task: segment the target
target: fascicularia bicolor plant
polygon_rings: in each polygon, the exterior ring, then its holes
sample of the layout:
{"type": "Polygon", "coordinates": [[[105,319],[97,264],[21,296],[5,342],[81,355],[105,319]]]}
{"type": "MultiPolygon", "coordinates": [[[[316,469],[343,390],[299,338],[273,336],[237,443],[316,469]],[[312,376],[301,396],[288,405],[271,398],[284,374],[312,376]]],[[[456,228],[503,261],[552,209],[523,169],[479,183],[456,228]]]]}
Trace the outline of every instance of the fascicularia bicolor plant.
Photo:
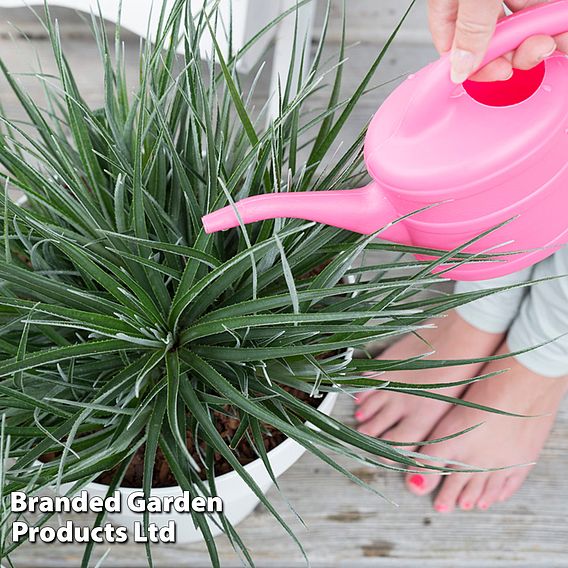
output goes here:
{"type": "MultiPolygon", "coordinates": [[[[345,57],[343,42],[330,74],[321,72],[328,17],[310,69],[296,84],[283,84],[277,94],[281,113],[266,127],[266,117],[252,110],[253,86],[245,93],[235,67],[250,45],[225,58],[218,49],[208,65],[199,60],[199,38],[215,24],[215,11],[193,18],[185,0],[176,0],[171,13],[163,14],[156,43],[142,47],[139,85],[130,93],[125,77],[123,47],[118,33],[112,49],[100,24],[93,23],[104,69],[104,106],[93,109],[84,101],[63,52],[57,28],[47,13],[46,24],[58,69],[58,78],[37,75],[46,88],[47,104],[33,100],[1,61],[0,67],[28,117],[26,124],[3,116],[0,155],[3,183],[0,276],[0,408],[14,463],[4,474],[4,493],[26,487],[30,490],[72,482],[75,490],[111,471],[109,491],[120,485],[134,455],[144,447],[143,490],[150,493],[155,455],[163,454],[178,485],[194,494],[214,492],[214,454],[219,454],[251,487],[274,516],[287,526],[238,461],[233,444],[245,436],[260,458],[267,459],[261,434],[269,426],[292,438],[341,473],[364,485],[326,453],[330,451],[379,468],[406,469],[419,465],[419,458],[385,441],[369,438],[322,414],[290,389],[320,397],[329,392],[353,392],[372,387],[404,391],[409,385],[382,383],[365,377],[363,372],[441,366],[445,362],[345,360],[343,351],[420,328],[420,322],[474,297],[442,295],[427,299],[415,295],[435,282],[430,268],[461,256],[429,251],[436,260],[423,262],[400,260],[374,268],[373,276],[363,280],[351,264],[361,252],[375,248],[405,252],[405,248],[299,221],[272,221],[216,235],[205,235],[200,216],[244,196],[277,191],[301,191],[351,187],[363,178],[361,136],[326,168],[321,167],[359,99],[364,95],[391,41],[375,59],[362,83],[346,100],[339,97],[345,57]],[[229,410],[240,425],[230,446],[215,427],[214,416],[229,410]],[[328,78],[332,92],[325,108],[306,110],[328,78]],[[8,190],[17,190],[28,198],[24,207],[8,200],[8,190]],[[200,449],[191,453],[186,446],[188,431],[200,449]]],[[[222,518],[223,527],[248,564],[253,562],[234,529],[222,518]]],[[[204,517],[194,517],[206,537],[213,565],[220,563],[204,517]]],[[[409,395],[436,396],[416,385],[409,395]]],[[[87,567],[91,550],[88,546],[83,564],[87,567]]]]}

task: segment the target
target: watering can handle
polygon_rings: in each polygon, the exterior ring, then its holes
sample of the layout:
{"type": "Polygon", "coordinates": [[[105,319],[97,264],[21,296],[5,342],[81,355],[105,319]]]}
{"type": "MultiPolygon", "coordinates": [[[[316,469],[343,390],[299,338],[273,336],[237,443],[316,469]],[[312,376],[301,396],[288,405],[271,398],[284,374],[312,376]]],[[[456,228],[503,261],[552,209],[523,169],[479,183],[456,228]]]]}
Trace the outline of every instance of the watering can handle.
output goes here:
{"type": "MultiPolygon", "coordinates": [[[[483,62],[481,66],[515,49],[528,38],[535,35],[544,34],[553,36],[568,31],[568,0],[558,0],[553,2],[536,5],[520,11],[499,21],[483,62]]],[[[433,110],[441,107],[440,101],[451,96],[456,86],[450,79],[450,55],[446,54],[432,65],[427,76],[416,90],[404,120],[405,125],[415,132],[425,129],[434,122],[434,113],[423,112],[425,108],[433,110]]]]}

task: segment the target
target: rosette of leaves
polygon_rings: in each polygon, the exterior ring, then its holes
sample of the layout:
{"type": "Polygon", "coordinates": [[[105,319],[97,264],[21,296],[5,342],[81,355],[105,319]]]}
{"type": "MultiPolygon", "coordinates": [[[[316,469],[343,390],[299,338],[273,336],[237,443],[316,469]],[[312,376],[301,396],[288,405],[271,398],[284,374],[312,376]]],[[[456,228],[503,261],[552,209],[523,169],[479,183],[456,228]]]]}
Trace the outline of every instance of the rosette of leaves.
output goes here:
{"type": "MultiPolygon", "coordinates": [[[[352,262],[365,250],[379,249],[406,252],[411,249],[296,220],[277,220],[206,236],[200,220],[204,214],[248,195],[351,187],[363,181],[362,133],[352,145],[329,161],[342,128],[373,79],[398,27],[353,93],[342,99],[341,82],[346,62],[344,40],[332,65],[323,58],[330,7],[309,70],[279,87],[279,114],[267,125],[265,109],[253,110],[254,91],[263,69],[246,90],[236,69],[241,58],[277,19],[239,51],[223,55],[217,45],[211,62],[201,62],[199,48],[200,37],[218,25],[215,8],[192,17],[187,1],[177,0],[170,13],[162,12],[157,40],[141,48],[139,82],[133,90],[128,87],[120,31],[110,41],[101,25],[92,20],[104,73],[104,105],[92,109],[80,92],[47,9],[46,25],[59,75],[36,75],[45,87],[45,101],[34,100],[1,61],[0,68],[26,114],[26,121],[1,117],[0,159],[3,183],[0,276],[0,409],[14,464],[3,472],[3,494],[26,487],[30,492],[71,482],[74,491],[112,470],[109,494],[118,487],[135,453],[144,447],[144,492],[150,494],[155,455],[162,451],[178,484],[193,494],[215,494],[214,454],[221,454],[293,537],[293,533],[238,460],[233,448],[244,436],[270,468],[262,439],[267,424],[291,438],[342,474],[365,486],[331,456],[342,455],[370,466],[404,470],[420,466],[419,456],[385,441],[364,436],[288,392],[294,388],[317,398],[331,392],[353,393],[370,387],[405,392],[412,396],[437,396],[422,386],[380,382],[365,376],[364,371],[425,368],[449,363],[414,359],[386,362],[345,358],[345,351],[412,331],[419,333],[422,321],[476,297],[441,294],[427,298],[417,295],[439,279],[430,275],[434,266],[468,260],[457,250],[447,254],[429,250],[432,262],[408,261],[405,257],[371,268],[373,275],[365,279],[352,262]],[[230,444],[220,436],[212,416],[229,411],[240,424],[230,444]],[[23,207],[8,199],[9,188],[28,197],[23,207]],[[316,104],[327,81],[330,94],[322,109],[316,104]],[[187,448],[187,432],[198,445],[197,456],[187,448]]],[[[254,563],[235,529],[222,516],[219,522],[247,565],[254,563]]],[[[215,567],[221,563],[203,516],[195,515],[215,567]]],[[[305,53],[307,46],[298,37],[294,48],[305,53]]],[[[92,550],[87,544],[83,564],[87,567],[92,550]]],[[[280,16],[295,18],[294,9],[280,16]]]]}

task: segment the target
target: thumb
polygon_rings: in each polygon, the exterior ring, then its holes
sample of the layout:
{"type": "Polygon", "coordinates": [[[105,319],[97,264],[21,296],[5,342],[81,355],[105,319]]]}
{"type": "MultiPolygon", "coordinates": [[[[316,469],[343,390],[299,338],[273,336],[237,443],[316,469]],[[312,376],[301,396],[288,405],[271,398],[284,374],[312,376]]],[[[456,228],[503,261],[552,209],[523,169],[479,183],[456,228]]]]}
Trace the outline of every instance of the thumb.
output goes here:
{"type": "Polygon", "coordinates": [[[501,14],[502,2],[498,0],[461,0],[459,4],[454,41],[451,57],[451,78],[454,83],[462,83],[480,67],[494,32],[498,18],[501,14]]]}

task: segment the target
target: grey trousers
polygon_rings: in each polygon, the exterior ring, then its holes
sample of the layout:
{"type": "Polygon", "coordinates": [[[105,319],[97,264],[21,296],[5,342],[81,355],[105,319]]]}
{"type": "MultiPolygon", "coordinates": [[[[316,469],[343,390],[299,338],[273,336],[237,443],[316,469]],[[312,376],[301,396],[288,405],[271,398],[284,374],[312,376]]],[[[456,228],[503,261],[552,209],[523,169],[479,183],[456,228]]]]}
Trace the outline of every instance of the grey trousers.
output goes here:
{"type": "Polygon", "coordinates": [[[497,293],[462,306],[457,310],[461,317],[476,328],[493,333],[507,333],[508,348],[513,352],[537,346],[547,341],[551,342],[536,349],[516,356],[519,361],[530,370],[547,377],[557,377],[568,375],[568,334],[568,318],[568,245],[563,249],[532,267],[511,275],[496,279],[478,282],[457,282],[455,291],[459,293],[482,290],[555,276],[567,276],[543,282],[526,287],[497,293]]]}

